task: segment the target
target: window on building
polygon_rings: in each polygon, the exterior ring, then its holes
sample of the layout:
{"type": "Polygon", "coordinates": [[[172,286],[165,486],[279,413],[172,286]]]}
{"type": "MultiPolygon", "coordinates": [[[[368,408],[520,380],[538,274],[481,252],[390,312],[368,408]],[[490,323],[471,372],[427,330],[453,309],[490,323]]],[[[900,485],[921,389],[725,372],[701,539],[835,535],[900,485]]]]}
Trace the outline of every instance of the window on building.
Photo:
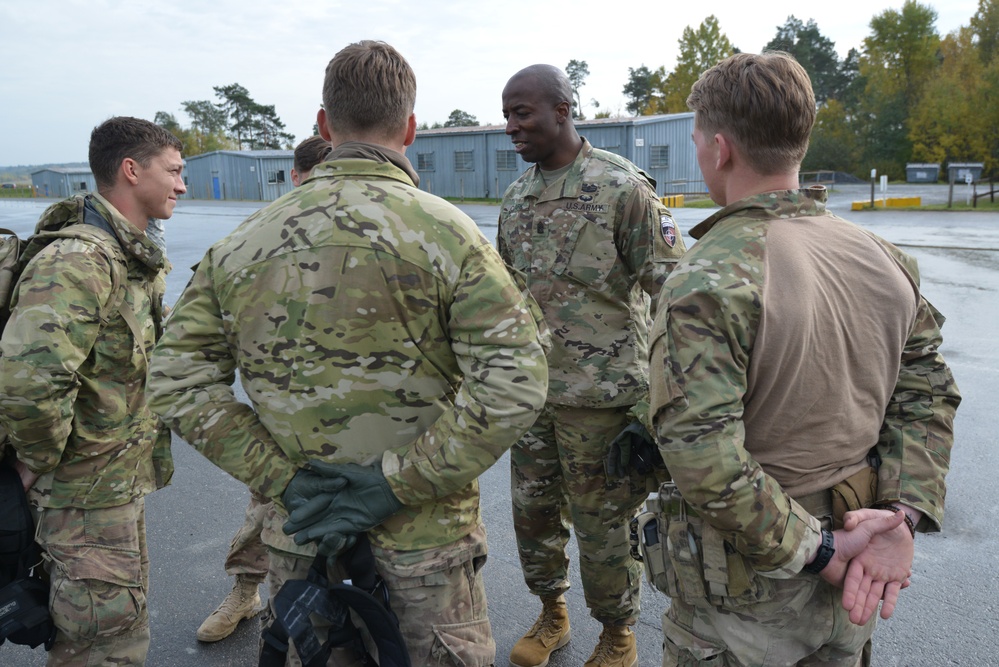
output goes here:
{"type": "Polygon", "coordinates": [[[513,171],[517,170],[517,153],[513,150],[497,150],[496,154],[497,170],[502,171],[513,171]]]}
{"type": "Polygon", "coordinates": [[[285,170],[273,170],[267,172],[267,180],[268,184],[281,184],[285,183],[285,170]]]}
{"type": "Polygon", "coordinates": [[[434,152],[417,153],[417,170],[422,171],[434,171],[435,167],[434,152]]]}
{"type": "Polygon", "coordinates": [[[454,154],[454,165],[455,171],[474,171],[473,155],[473,151],[456,151],[454,154]]]}
{"type": "Polygon", "coordinates": [[[81,191],[86,191],[87,189],[87,185],[85,181],[84,182],[80,182],[79,185],[78,190],[81,191]]]}
{"type": "Polygon", "coordinates": [[[650,166],[654,168],[669,168],[669,146],[665,145],[651,146],[650,166]]]}

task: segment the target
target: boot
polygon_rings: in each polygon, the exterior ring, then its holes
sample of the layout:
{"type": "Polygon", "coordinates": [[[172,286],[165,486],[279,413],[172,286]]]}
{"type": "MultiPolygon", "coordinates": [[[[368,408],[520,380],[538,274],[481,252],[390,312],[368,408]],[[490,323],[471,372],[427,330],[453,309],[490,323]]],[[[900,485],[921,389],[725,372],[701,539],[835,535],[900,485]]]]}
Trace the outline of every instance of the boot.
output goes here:
{"type": "Polygon", "coordinates": [[[636,640],[635,635],[628,626],[614,626],[605,624],[593,653],[588,660],[584,663],[584,667],[636,667],[638,663],[636,640]]]}
{"type": "Polygon", "coordinates": [[[214,642],[223,639],[232,633],[240,621],[253,617],[263,609],[258,590],[259,582],[242,575],[236,575],[233,588],[216,610],[204,621],[197,631],[196,636],[199,641],[206,642],[214,642]]]}
{"type": "Polygon", "coordinates": [[[510,657],[510,667],[547,667],[551,653],[569,643],[571,634],[565,597],[561,595],[556,598],[541,598],[543,605],[542,612],[532,627],[513,647],[510,657]]]}

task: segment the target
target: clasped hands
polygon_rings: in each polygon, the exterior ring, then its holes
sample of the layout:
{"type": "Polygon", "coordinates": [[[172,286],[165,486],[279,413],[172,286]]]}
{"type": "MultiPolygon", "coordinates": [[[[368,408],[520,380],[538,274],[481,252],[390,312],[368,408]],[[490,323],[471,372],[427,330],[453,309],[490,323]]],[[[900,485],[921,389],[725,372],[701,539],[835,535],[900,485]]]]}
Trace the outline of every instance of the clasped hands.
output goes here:
{"type": "Polygon", "coordinates": [[[873,509],[860,509],[844,514],[844,528],[833,531],[835,555],[819,575],[828,582],[843,589],[842,605],[850,614],[851,623],[865,625],[883,600],[880,617],[887,620],[893,612],[901,589],[908,586],[914,552],[914,540],[904,522],[904,513],[873,509]]]}
{"type": "Polygon", "coordinates": [[[307,467],[299,470],[288,485],[282,496],[282,501],[290,517],[283,527],[285,534],[293,534],[296,544],[302,545],[308,542],[316,542],[320,553],[332,561],[341,552],[353,546],[357,535],[377,526],[401,509],[402,504],[393,493],[379,466],[363,466],[351,463],[339,464],[311,461],[307,467]]]}

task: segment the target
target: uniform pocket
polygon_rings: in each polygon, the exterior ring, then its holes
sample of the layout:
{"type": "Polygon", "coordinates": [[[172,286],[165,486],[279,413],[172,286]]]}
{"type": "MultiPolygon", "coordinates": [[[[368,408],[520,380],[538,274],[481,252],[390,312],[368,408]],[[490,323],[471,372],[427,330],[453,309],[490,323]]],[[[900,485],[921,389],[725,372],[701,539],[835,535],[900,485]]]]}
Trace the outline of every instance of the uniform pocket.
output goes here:
{"type": "Polygon", "coordinates": [[[431,664],[435,667],[488,667],[494,663],[496,651],[489,619],[457,624],[432,626],[435,638],[431,653],[431,664]]]}
{"type": "Polygon", "coordinates": [[[726,647],[714,641],[697,636],[665,615],[662,620],[664,637],[663,667],[701,667],[724,664],[723,657],[726,647]]]}

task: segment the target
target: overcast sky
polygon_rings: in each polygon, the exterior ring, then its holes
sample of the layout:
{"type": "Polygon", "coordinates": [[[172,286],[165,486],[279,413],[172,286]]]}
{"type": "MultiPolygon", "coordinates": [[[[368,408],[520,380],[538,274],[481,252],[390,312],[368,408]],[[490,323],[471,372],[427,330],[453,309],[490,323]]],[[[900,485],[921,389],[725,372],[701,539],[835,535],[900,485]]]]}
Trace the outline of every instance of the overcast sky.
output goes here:
{"type": "MultiPolygon", "coordinates": [[[[804,21],[814,19],[842,57],[870,34],[870,19],[888,8],[901,9],[904,0],[842,0],[817,4],[777,0],[752,5],[744,0],[715,0],[711,2],[506,0],[488,3],[432,0],[283,0],[275,3],[256,0],[33,0],[29,2],[0,1],[0,166],[85,161],[90,130],[111,115],[132,115],[152,120],[157,111],[172,112],[185,127],[189,123],[180,106],[184,100],[215,99],[212,86],[241,83],[258,103],[272,104],[297,142],[311,134],[319,103],[325,65],[340,48],[359,39],[380,39],[395,45],[414,67],[418,84],[416,112],[418,122],[444,122],[454,108],[466,110],[484,124],[502,122],[500,93],[508,77],[524,66],[541,62],[563,67],[572,59],[587,61],[591,73],[581,91],[586,116],[594,115],[591,99],[616,114],[626,114],[623,90],[630,67],[674,67],[683,28],[696,27],[713,12],[722,30],[741,51],[759,52],[791,14],[804,21]]],[[[941,36],[969,24],[978,0],[927,0],[938,11],[937,29],[941,36]]]]}

